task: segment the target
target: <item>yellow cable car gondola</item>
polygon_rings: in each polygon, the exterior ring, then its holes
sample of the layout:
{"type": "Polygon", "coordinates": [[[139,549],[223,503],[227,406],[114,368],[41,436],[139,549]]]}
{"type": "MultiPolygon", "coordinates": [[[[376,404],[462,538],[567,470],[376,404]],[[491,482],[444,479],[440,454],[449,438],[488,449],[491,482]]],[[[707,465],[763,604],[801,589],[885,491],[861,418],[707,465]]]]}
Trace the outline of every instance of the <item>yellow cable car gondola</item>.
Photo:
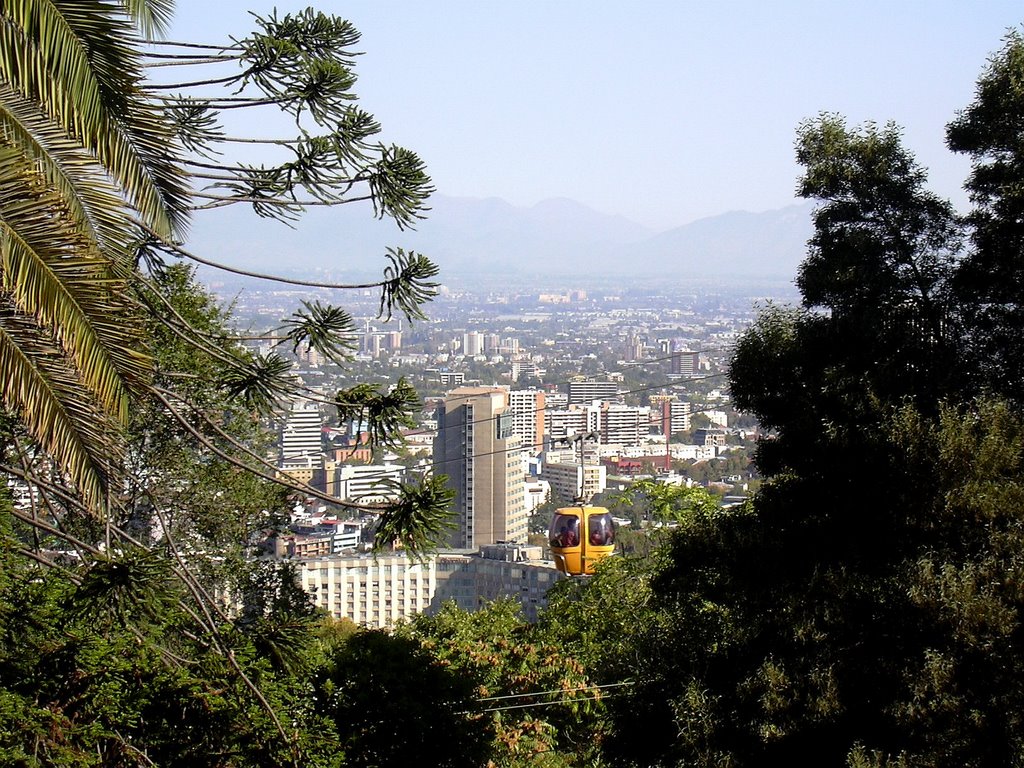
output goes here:
{"type": "Polygon", "coordinates": [[[614,550],[614,526],[611,515],[605,507],[581,506],[561,508],[556,511],[549,532],[550,547],[557,569],[568,575],[588,575],[594,573],[594,566],[597,561],[612,554],[614,550]]]}

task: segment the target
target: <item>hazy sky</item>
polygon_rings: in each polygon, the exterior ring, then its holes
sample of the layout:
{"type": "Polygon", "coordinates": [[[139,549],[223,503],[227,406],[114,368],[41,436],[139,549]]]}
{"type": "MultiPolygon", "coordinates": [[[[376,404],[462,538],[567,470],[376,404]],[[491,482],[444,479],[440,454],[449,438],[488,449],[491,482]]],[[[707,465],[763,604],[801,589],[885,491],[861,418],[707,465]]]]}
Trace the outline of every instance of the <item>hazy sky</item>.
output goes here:
{"type": "MultiPolygon", "coordinates": [[[[934,189],[962,204],[961,184],[968,164],[944,150],[944,124],[972,98],[975,80],[1008,28],[1024,23],[1021,0],[858,0],[694,1],[531,0],[358,0],[317,3],[321,10],[347,17],[363,34],[357,86],[362,106],[383,122],[386,138],[421,154],[440,192],[453,196],[499,197],[521,206],[561,196],[662,229],[730,210],[763,211],[791,204],[798,171],[793,159],[794,130],[800,121],[824,111],[841,112],[852,122],[893,120],[905,128],[905,141],[930,171],[934,189]]],[[[259,6],[256,0],[178,0],[173,39],[220,43],[226,34],[243,35],[252,28],[247,11],[285,13],[310,4],[279,0],[259,6]]]]}

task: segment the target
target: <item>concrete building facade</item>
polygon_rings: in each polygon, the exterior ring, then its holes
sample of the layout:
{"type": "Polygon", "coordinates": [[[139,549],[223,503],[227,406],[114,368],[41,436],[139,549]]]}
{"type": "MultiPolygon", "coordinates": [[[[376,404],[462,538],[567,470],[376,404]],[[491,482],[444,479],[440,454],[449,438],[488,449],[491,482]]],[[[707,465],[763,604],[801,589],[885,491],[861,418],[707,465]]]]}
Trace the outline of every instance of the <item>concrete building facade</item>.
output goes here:
{"type": "Polygon", "coordinates": [[[562,577],[551,562],[540,560],[541,548],[518,545],[491,545],[478,552],[458,551],[436,553],[421,561],[399,554],[384,556],[326,556],[297,561],[299,583],[315,604],[337,618],[346,618],[366,627],[383,628],[422,613],[435,613],[449,599],[465,610],[472,611],[498,598],[511,597],[519,600],[526,620],[535,621],[539,612],[546,604],[546,591],[562,577]]]}
{"type": "Polygon", "coordinates": [[[539,451],[543,449],[545,430],[545,392],[535,390],[510,390],[509,395],[509,410],[512,415],[513,430],[521,438],[523,450],[539,451]]]}
{"type": "Polygon", "coordinates": [[[282,425],[280,433],[280,460],[282,464],[304,464],[322,468],[322,423],[318,405],[314,402],[300,400],[293,403],[282,425]]]}
{"type": "Polygon", "coordinates": [[[619,399],[619,383],[612,381],[602,381],[586,380],[584,381],[572,381],[568,383],[568,405],[586,405],[598,400],[612,402],[619,399]]]}
{"type": "Polygon", "coordinates": [[[543,469],[543,478],[550,483],[552,496],[567,501],[572,501],[580,495],[582,488],[582,498],[585,502],[607,489],[607,471],[605,465],[598,463],[581,465],[577,462],[561,463],[545,462],[543,469]]]}
{"type": "Polygon", "coordinates": [[[463,387],[454,390],[443,400],[437,411],[438,432],[434,444],[435,474],[447,476],[449,485],[455,492],[454,506],[456,527],[451,538],[451,547],[471,549],[500,542],[526,542],[528,520],[525,499],[525,477],[520,455],[521,441],[513,429],[513,416],[509,409],[507,391],[499,388],[463,387]]]}

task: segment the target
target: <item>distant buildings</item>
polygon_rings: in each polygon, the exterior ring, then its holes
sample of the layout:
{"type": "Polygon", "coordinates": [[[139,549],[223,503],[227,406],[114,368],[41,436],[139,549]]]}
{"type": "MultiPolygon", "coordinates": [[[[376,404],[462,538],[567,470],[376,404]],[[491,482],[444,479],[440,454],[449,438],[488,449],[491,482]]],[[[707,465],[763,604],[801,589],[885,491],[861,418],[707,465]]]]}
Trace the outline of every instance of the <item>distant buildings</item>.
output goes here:
{"type": "Polygon", "coordinates": [[[545,412],[545,432],[548,446],[555,445],[575,435],[593,432],[597,433],[600,428],[600,404],[591,403],[584,406],[575,405],[561,408],[548,407],[545,412]]]}
{"type": "Polygon", "coordinates": [[[462,341],[462,351],[465,356],[475,356],[483,354],[485,337],[482,333],[476,331],[472,331],[467,333],[463,334],[462,341]]]}
{"type": "Polygon", "coordinates": [[[586,405],[596,401],[615,401],[619,399],[619,383],[614,381],[586,380],[568,382],[568,405],[586,405]]]}
{"type": "Polygon", "coordinates": [[[580,465],[579,461],[565,457],[559,462],[544,462],[542,475],[550,484],[552,496],[570,504],[578,497],[587,501],[607,489],[607,471],[605,466],[599,463],[580,465]]]}
{"type": "Polygon", "coordinates": [[[694,430],[693,441],[695,445],[702,446],[712,446],[721,447],[726,445],[726,434],[723,429],[713,428],[702,428],[694,430]]]}
{"type": "Polygon", "coordinates": [[[673,376],[688,377],[694,376],[699,370],[699,353],[691,351],[673,351],[670,358],[671,366],[670,372],[673,376]]]}
{"type": "Polygon", "coordinates": [[[509,411],[512,415],[512,429],[521,439],[523,449],[538,452],[544,447],[545,428],[546,396],[543,391],[531,390],[509,390],[509,411]]]}
{"type": "Polygon", "coordinates": [[[527,519],[523,466],[520,455],[521,440],[513,430],[513,415],[508,406],[508,392],[502,388],[462,387],[453,390],[442,402],[437,411],[438,433],[434,443],[435,474],[447,476],[449,487],[455,491],[454,505],[456,526],[450,542],[456,548],[472,549],[500,542],[526,542],[527,519]]]}
{"type": "Polygon", "coordinates": [[[511,366],[510,377],[513,382],[518,382],[521,378],[529,377],[537,379],[541,378],[544,372],[538,365],[527,357],[520,356],[511,360],[511,366]]]}
{"type": "Polygon", "coordinates": [[[300,400],[293,403],[281,427],[280,434],[280,453],[279,457],[282,462],[295,462],[306,463],[310,461],[322,467],[322,424],[318,405],[314,402],[300,400]]]}
{"type": "Polygon", "coordinates": [[[667,437],[680,432],[690,431],[690,414],[691,408],[690,403],[681,400],[675,395],[651,395],[650,400],[650,409],[651,424],[663,435],[667,437]]]}
{"type": "Polygon", "coordinates": [[[398,495],[392,484],[400,482],[405,478],[406,467],[395,464],[383,465],[341,465],[334,467],[329,488],[331,494],[339,499],[367,503],[383,502],[393,500],[398,495]]]}
{"type": "Polygon", "coordinates": [[[599,432],[601,443],[607,445],[637,446],[641,444],[649,434],[650,414],[650,409],[646,407],[630,406],[622,404],[605,402],[601,404],[599,432]]]}
{"type": "Polygon", "coordinates": [[[443,387],[451,387],[463,385],[465,381],[465,373],[460,371],[453,371],[446,369],[428,369],[426,373],[436,373],[438,383],[443,387]]]}
{"type": "Polygon", "coordinates": [[[638,361],[643,359],[646,354],[646,346],[643,339],[636,334],[632,334],[627,339],[625,344],[624,357],[626,361],[638,361]]]}
{"type": "Polygon", "coordinates": [[[564,409],[547,409],[545,413],[545,427],[548,445],[554,445],[575,435],[586,433],[594,433],[602,445],[640,446],[650,434],[651,408],[644,406],[631,406],[616,402],[594,401],[587,404],[574,404],[564,409]]]}
{"type": "Polygon", "coordinates": [[[279,434],[279,452],[278,467],[282,475],[286,475],[294,481],[322,488],[324,480],[324,460],[322,444],[322,425],[319,409],[316,403],[305,401],[294,401],[281,426],[279,434]]]}

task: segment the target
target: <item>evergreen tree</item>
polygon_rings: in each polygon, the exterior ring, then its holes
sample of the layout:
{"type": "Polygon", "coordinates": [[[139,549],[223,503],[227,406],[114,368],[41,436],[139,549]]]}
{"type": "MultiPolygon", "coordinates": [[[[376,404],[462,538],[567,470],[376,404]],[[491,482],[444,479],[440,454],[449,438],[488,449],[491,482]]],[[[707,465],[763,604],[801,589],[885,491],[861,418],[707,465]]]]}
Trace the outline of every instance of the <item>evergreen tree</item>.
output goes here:
{"type": "Polygon", "coordinates": [[[754,414],[770,434],[758,447],[757,464],[766,481],[749,506],[694,518],[672,534],[667,555],[651,576],[654,633],[636,637],[650,670],[647,683],[630,689],[630,705],[614,710],[622,734],[640,711],[653,727],[618,753],[625,764],[699,765],[819,764],[861,766],[998,766],[1017,763],[1024,750],[1018,723],[1024,714],[1021,671],[1010,649],[1020,635],[1021,587],[1016,561],[1021,551],[1022,416],[1017,405],[989,399],[992,392],[1018,400],[1020,333],[1013,277],[1019,254],[1014,191],[1023,179],[1015,153],[1024,143],[1024,124],[1014,118],[1024,70],[1019,37],[1013,34],[980,80],[977,101],[950,126],[950,145],[976,158],[969,186],[976,207],[966,224],[925,188],[924,172],[903,147],[895,126],[850,128],[838,117],[825,115],[800,126],[796,153],[804,168],[800,192],[817,200],[814,237],[799,276],[803,308],[769,307],[737,345],[729,380],[738,407],[754,414]]]}

